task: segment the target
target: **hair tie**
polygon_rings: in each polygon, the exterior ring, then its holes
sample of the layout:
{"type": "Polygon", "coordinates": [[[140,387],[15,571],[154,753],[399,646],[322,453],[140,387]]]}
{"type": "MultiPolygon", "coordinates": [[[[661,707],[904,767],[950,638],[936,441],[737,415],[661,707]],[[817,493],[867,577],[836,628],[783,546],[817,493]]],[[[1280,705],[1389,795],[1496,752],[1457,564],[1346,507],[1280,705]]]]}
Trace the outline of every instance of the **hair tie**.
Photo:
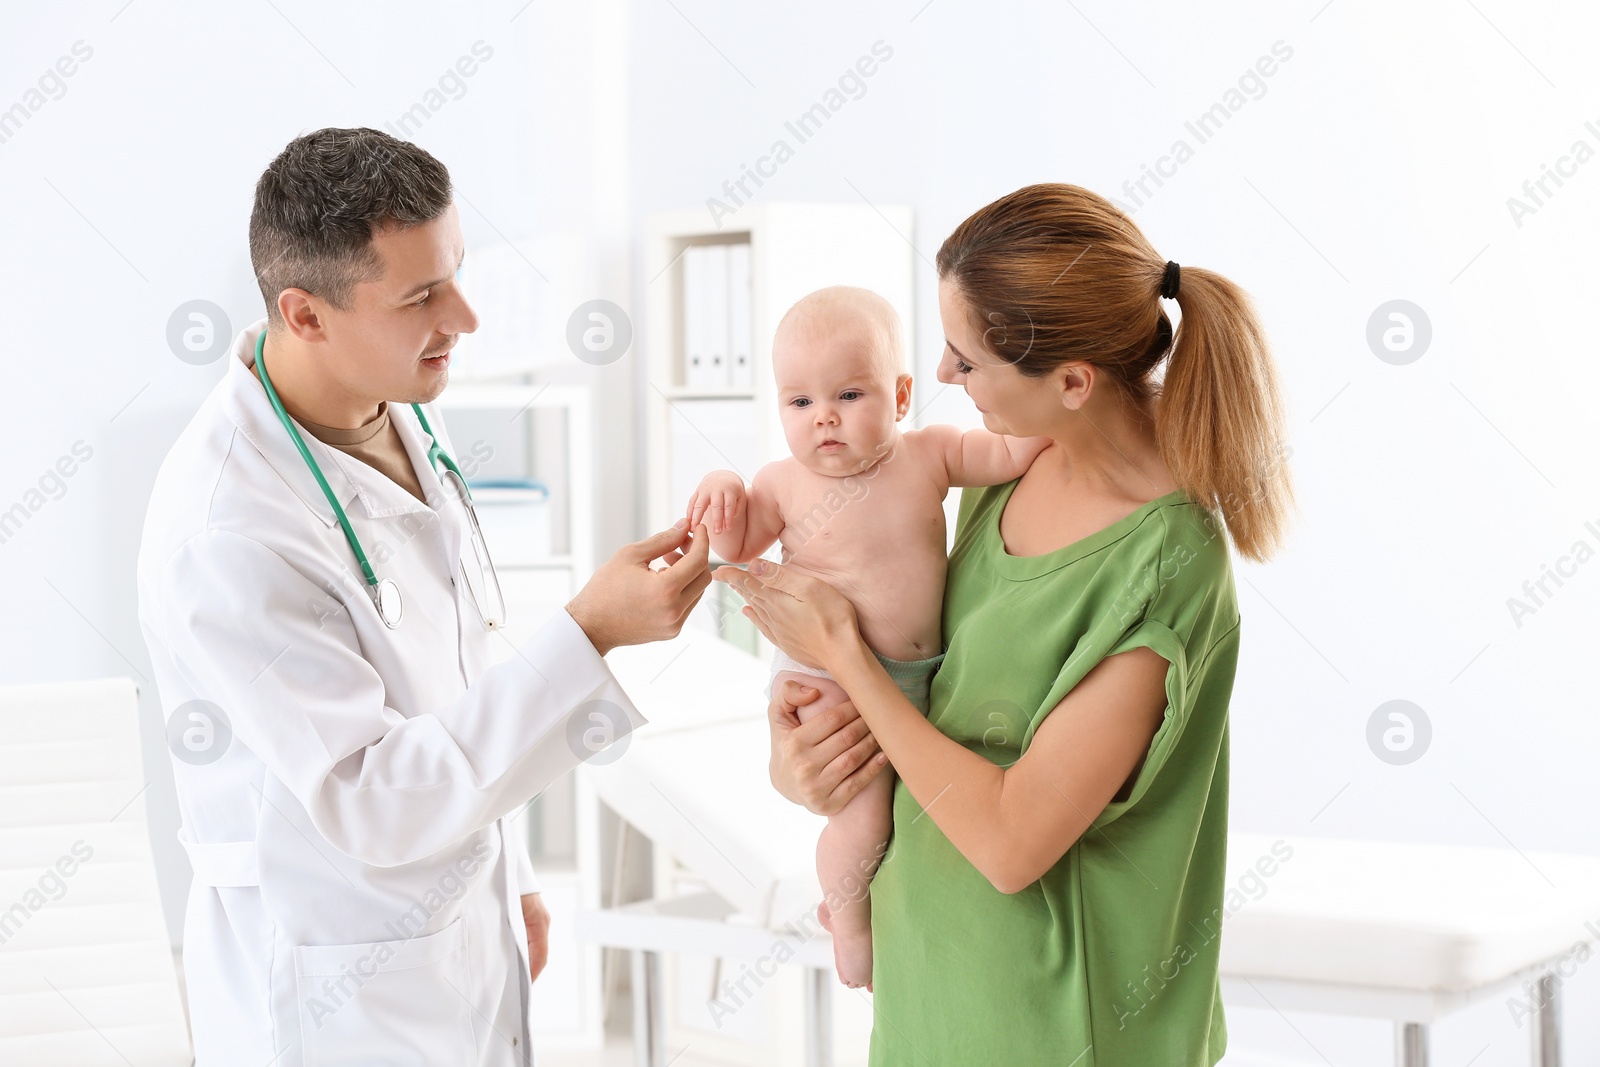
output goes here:
{"type": "Polygon", "coordinates": [[[1180,280],[1180,267],[1178,263],[1173,261],[1167,261],[1163,276],[1159,295],[1163,298],[1174,299],[1178,293],[1180,280]]]}

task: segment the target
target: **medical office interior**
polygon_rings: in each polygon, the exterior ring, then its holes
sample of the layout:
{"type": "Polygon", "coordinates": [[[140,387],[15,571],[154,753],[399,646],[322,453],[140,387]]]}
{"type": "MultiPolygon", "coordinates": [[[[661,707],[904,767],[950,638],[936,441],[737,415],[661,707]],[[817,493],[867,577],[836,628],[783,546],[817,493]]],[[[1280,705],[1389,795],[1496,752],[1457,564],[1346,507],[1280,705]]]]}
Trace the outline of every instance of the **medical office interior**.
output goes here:
{"type": "MultiPolygon", "coordinates": [[[[679,0],[357,4],[110,0],[9,6],[0,17],[0,264],[11,441],[0,482],[0,1062],[188,1064],[179,957],[190,866],[177,840],[174,752],[136,617],[134,564],[150,488],[162,458],[223,370],[229,340],[264,314],[245,239],[255,177],[292,137],[326,126],[370,126],[424,146],[450,169],[467,253],[461,279],[482,326],[459,344],[442,405],[506,586],[512,638],[560,609],[618,546],[670,526],[707,470],[753,471],[783,454],[769,349],[783,309],[822,285],[863,285],[889,298],[907,330],[913,425],[980,425],[967,397],[933,377],[943,344],[933,256],[947,234],[978,207],[1033,181],[1072,182],[1115,199],[1167,258],[1224,272],[1255,298],[1283,376],[1298,510],[1286,549],[1266,566],[1234,558],[1243,635],[1232,701],[1229,890],[1221,935],[1229,1066],[1582,1063],[1600,1059],[1600,851],[1593,782],[1600,732],[1588,678],[1600,608],[1600,510],[1592,404],[1600,376],[1588,311],[1600,278],[1600,82],[1589,52],[1600,18],[1590,5],[1334,0],[1216,4],[924,0],[782,7],[679,0]]],[[[767,781],[766,644],[726,586],[714,583],[677,640],[613,651],[610,665],[650,723],[550,787],[518,816],[553,919],[548,967],[533,986],[533,1040],[541,1065],[866,1064],[871,994],[839,985],[814,909],[813,843],[822,820],[780,798],[767,781]]]]}

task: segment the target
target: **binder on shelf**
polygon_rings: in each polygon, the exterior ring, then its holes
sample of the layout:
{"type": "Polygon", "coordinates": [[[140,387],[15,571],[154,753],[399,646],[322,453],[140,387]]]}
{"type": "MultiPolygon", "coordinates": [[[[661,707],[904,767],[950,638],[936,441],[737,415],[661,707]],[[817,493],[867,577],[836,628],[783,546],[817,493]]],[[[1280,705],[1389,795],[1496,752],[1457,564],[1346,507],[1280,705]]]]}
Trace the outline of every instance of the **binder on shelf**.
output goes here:
{"type": "Polygon", "coordinates": [[[712,245],[705,247],[705,266],[704,311],[710,362],[706,370],[705,387],[724,390],[728,385],[729,321],[728,277],[729,273],[729,245],[712,245]]]}
{"type": "Polygon", "coordinates": [[[729,348],[727,385],[734,389],[750,389],[753,384],[751,257],[750,243],[728,245],[728,258],[729,348]]]}
{"type": "Polygon", "coordinates": [[[705,388],[709,383],[710,354],[709,349],[711,335],[706,317],[708,306],[706,295],[708,281],[706,260],[707,246],[691,246],[684,252],[682,260],[683,274],[682,320],[683,324],[683,367],[682,384],[690,388],[705,388]]]}

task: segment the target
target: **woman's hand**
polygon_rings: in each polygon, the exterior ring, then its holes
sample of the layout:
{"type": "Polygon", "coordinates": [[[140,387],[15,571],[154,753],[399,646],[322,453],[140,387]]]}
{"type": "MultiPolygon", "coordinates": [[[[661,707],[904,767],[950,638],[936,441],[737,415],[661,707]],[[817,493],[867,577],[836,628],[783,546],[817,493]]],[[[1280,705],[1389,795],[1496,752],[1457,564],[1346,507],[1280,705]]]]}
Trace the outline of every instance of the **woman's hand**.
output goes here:
{"type": "Polygon", "coordinates": [[[783,796],[818,815],[832,816],[887,767],[887,760],[853,705],[848,702],[836,705],[801,725],[797,709],[819,698],[820,692],[790,679],[775,693],[768,712],[771,741],[770,777],[775,788],[783,796]]]}
{"type": "Polygon", "coordinates": [[[850,601],[826,582],[763,559],[755,559],[747,570],[727,565],[713,570],[711,578],[729,583],[748,602],[740,614],[751,619],[766,638],[798,662],[820,669],[828,669],[838,649],[844,644],[861,641],[856,612],[850,601]]]}

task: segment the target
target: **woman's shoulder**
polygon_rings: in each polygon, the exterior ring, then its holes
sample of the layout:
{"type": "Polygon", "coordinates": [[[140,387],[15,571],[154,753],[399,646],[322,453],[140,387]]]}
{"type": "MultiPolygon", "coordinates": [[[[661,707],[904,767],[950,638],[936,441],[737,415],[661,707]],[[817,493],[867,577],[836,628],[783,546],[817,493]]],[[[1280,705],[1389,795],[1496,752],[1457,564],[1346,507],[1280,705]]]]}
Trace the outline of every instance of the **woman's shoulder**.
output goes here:
{"type": "Polygon", "coordinates": [[[1210,577],[1219,577],[1229,562],[1226,533],[1220,517],[1200,504],[1180,489],[1148,501],[1115,525],[1125,528],[1109,546],[1121,555],[1121,566],[1162,565],[1172,556],[1186,564],[1197,562],[1210,577]]]}
{"type": "Polygon", "coordinates": [[[1142,563],[1153,580],[1145,586],[1151,594],[1145,614],[1168,622],[1200,612],[1212,616],[1212,622],[1236,622],[1239,615],[1227,532],[1220,514],[1184,495],[1157,509],[1142,545],[1138,549],[1142,563]]]}
{"type": "Polygon", "coordinates": [[[1186,493],[1172,494],[1172,500],[1156,510],[1161,520],[1159,528],[1165,550],[1192,553],[1214,566],[1225,566],[1229,559],[1226,529],[1219,513],[1202,505],[1186,493]]]}

